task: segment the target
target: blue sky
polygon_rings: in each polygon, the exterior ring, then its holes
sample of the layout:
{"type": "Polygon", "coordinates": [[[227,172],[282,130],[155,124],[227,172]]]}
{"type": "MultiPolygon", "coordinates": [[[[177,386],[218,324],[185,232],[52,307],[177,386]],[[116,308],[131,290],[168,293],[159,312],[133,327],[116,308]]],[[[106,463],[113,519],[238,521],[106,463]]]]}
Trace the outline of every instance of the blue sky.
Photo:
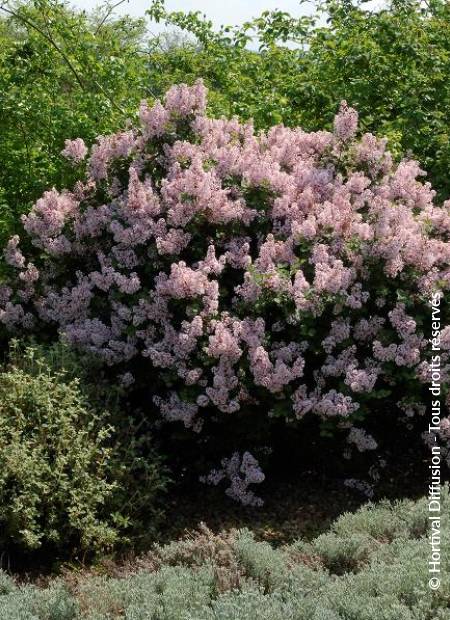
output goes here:
{"type": "MultiPolygon", "coordinates": [[[[198,0],[166,0],[166,6],[167,10],[200,11],[205,14],[217,26],[224,24],[240,24],[258,15],[265,10],[281,9],[290,13],[294,16],[303,15],[311,11],[312,2],[308,5],[300,5],[299,0],[198,0]]],[[[122,14],[126,13],[135,16],[143,16],[151,4],[151,0],[129,0],[118,7],[117,12],[122,14]]],[[[80,8],[90,10],[101,4],[96,0],[72,0],[72,4],[80,8]]]]}

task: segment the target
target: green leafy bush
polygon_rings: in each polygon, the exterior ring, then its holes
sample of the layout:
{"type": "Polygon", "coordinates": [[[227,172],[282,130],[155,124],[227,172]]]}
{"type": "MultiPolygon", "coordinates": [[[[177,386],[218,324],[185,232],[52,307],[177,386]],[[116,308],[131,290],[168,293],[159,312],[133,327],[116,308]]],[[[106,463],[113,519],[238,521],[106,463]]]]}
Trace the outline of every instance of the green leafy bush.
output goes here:
{"type": "Polygon", "coordinates": [[[20,348],[16,345],[12,352],[10,364],[0,374],[0,539],[3,547],[33,550],[47,546],[60,550],[80,549],[86,551],[109,548],[121,541],[137,516],[137,508],[145,504],[148,531],[152,531],[157,514],[155,499],[158,492],[164,488],[165,479],[154,449],[150,448],[145,459],[138,454],[136,440],[128,446],[121,446],[117,432],[111,424],[111,415],[92,406],[93,399],[77,378],[69,376],[74,367],[66,373],[57,366],[56,359],[69,359],[70,353],[62,354],[60,346],[46,351],[41,347],[20,348]]]}
{"type": "MultiPolygon", "coordinates": [[[[136,563],[136,570],[119,578],[88,576],[69,577],[71,597],[62,581],[57,581],[44,591],[31,586],[9,588],[0,595],[0,616],[13,620],[32,617],[37,620],[113,620],[123,618],[130,620],[314,620],[449,620],[450,560],[442,554],[441,588],[433,593],[427,588],[429,546],[425,530],[416,530],[417,514],[427,515],[426,499],[418,502],[406,501],[365,506],[353,515],[345,515],[336,521],[331,530],[309,543],[302,541],[277,549],[256,541],[249,531],[236,531],[214,534],[205,527],[198,534],[156,550],[136,563]],[[335,547],[344,541],[344,546],[340,554],[342,562],[352,567],[352,571],[337,575],[325,569],[335,547]],[[368,547],[366,542],[387,531],[390,535],[368,547]],[[228,571],[232,578],[225,580],[223,571],[228,571]],[[352,526],[355,532],[344,533],[352,526]]],[[[443,489],[442,508],[442,550],[449,544],[450,525],[449,520],[450,497],[448,489],[443,489]]]]}

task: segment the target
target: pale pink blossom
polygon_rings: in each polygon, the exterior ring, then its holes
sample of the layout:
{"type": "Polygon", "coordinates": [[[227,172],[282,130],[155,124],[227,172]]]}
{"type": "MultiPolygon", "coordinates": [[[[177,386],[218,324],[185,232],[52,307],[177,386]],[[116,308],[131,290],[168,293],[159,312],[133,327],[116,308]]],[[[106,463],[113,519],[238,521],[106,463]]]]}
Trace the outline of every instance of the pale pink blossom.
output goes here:
{"type": "Polygon", "coordinates": [[[73,140],[65,140],[65,147],[62,151],[61,154],[65,157],[70,160],[75,164],[77,164],[84,160],[88,152],[88,150],[82,138],[77,138],[73,140]]]}

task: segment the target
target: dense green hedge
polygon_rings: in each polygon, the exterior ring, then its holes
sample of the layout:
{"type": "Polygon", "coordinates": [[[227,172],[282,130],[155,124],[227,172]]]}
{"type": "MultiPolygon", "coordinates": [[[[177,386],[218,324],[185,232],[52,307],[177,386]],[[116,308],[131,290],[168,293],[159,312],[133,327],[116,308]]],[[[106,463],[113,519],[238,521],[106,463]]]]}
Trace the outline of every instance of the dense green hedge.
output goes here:
{"type": "MultiPolygon", "coordinates": [[[[122,577],[71,576],[54,582],[45,590],[30,585],[19,587],[3,573],[0,580],[0,617],[10,620],[76,620],[111,620],[121,618],[132,620],[279,620],[449,620],[450,566],[448,555],[442,554],[442,581],[440,589],[434,592],[427,589],[429,546],[427,538],[427,501],[423,499],[416,502],[406,501],[365,506],[354,514],[345,514],[336,521],[329,531],[310,542],[298,541],[290,546],[274,549],[269,544],[255,541],[249,531],[242,531],[215,535],[205,528],[195,536],[156,550],[138,562],[133,572],[128,565],[122,577]]],[[[448,547],[450,497],[446,489],[442,509],[442,551],[448,547]]]]}

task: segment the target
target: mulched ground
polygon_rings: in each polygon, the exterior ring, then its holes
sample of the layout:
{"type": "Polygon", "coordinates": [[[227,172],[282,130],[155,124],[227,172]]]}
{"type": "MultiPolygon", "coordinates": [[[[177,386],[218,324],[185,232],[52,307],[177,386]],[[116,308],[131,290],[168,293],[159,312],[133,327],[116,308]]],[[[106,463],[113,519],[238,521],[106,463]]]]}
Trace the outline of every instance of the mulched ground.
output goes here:
{"type": "MultiPolygon", "coordinates": [[[[369,500],[363,495],[344,486],[342,478],[331,478],[312,472],[307,472],[297,479],[288,481],[273,479],[266,483],[261,494],[265,501],[263,508],[245,508],[228,499],[221,489],[202,487],[187,492],[179,489],[169,496],[167,505],[167,519],[159,540],[162,543],[178,539],[188,530],[196,529],[200,523],[204,523],[209,529],[216,533],[234,528],[247,528],[253,531],[257,539],[264,540],[276,545],[289,543],[300,537],[310,539],[327,530],[332,521],[345,512],[352,512],[369,500]]],[[[423,463],[406,463],[402,460],[384,474],[383,478],[375,489],[374,502],[383,498],[416,498],[426,494],[427,489],[423,463]]]]}

